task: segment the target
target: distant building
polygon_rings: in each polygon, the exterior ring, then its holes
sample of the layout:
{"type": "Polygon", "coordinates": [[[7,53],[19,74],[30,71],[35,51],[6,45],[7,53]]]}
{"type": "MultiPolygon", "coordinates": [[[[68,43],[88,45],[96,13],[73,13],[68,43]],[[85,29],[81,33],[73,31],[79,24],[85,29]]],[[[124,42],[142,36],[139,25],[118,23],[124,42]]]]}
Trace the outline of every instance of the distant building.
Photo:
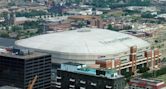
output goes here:
{"type": "Polygon", "coordinates": [[[165,3],[166,1],[166,0],[156,0],[160,3],[165,3]]]}
{"type": "Polygon", "coordinates": [[[50,89],[51,85],[51,56],[47,54],[43,53],[34,52],[30,52],[27,50],[13,49],[7,48],[6,51],[0,52],[0,86],[7,86],[5,85],[16,87],[23,89],[27,89],[27,87],[30,81],[36,76],[38,76],[37,81],[36,81],[33,89],[50,89]]]}
{"type": "Polygon", "coordinates": [[[57,82],[55,83],[55,87],[58,89],[124,89],[125,85],[124,77],[120,75],[119,76],[115,70],[109,70],[99,69],[89,68],[85,66],[87,65],[77,63],[73,63],[69,62],[67,63],[61,64],[61,69],[57,70],[57,82]]]}
{"type": "Polygon", "coordinates": [[[155,17],[156,18],[161,18],[165,20],[166,20],[166,14],[160,14],[155,17]]]}
{"type": "Polygon", "coordinates": [[[25,17],[16,17],[15,12],[11,12],[13,13],[8,13],[8,14],[5,18],[5,22],[10,25],[19,25],[29,21],[29,22],[32,21],[36,21],[36,19],[29,18],[25,17]]]}
{"type": "Polygon", "coordinates": [[[130,6],[125,8],[127,9],[125,10],[135,11],[148,12],[155,12],[159,10],[155,7],[151,6],[152,7],[139,6],[130,6]]]}
{"type": "Polygon", "coordinates": [[[72,22],[75,22],[76,23],[81,21],[86,23],[87,26],[92,27],[100,28],[104,28],[104,24],[102,19],[98,16],[94,16],[88,15],[85,16],[81,15],[77,15],[75,16],[71,16],[67,18],[72,22]]]}
{"type": "Polygon", "coordinates": [[[73,9],[66,12],[67,13],[71,15],[86,15],[84,16],[89,15],[102,15],[104,13],[101,11],[91,9],[93,8],[89,8],[85,10],[80,10],[82,9],[78,10],[73,10],[73,9]]]}
{"type": "Polygon", "coordinates": [[[139,79],[134,79],[130,80],[129,85],[129,89],[166,89],[166,85],[163,81],[157,80],[144,79],[138,78],[139,79]]]}
{"type": "Polygon", "coordinates": [[[25,17],[16,17],[13,22],[14,25],[18,25],[23,24],[26,22],[36,21],[36,19],[29,18],[25,17]]]}
{"type": "Polygon", "coordinates": [[[70,23],[60,23],[58,24],[51,23],[47,24],[47,30],[48,28],[47,32],[52,32],[50,31],[55,32],[67,31],[70,30],[72,28],[70,23]]]}
{"type": "Polygon", "coordinates": [[[128,34],[141,38],[150,37],[154,36],[153,35],[153,34],[149,32],[150,33],[146,32],[137,31],[129,30],[124,30],[120,32],[128,34]]]}
{"type": "Polygon", "coordinates": [[[8,13],[6,17],[5,18],[5,23],[7,23],[9,25],[15,24],[14,23],[16,16],[14,12],[13,11],[9,13],[8,13]]]}

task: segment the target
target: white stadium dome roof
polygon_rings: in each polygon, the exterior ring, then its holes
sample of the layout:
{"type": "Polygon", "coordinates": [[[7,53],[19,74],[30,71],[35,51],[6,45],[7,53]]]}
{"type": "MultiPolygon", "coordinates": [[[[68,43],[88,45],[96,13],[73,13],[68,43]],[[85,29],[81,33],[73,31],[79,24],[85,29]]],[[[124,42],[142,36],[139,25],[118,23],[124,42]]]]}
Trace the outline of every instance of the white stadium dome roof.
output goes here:
{"type": "Polygon", "coordinates": [[[16,45],[27,48],[35,49],[53,52],[56,52],[72,54],[79,54],[96,55],[100,55],[115,54],[127,51],[129,51],[131,46],[137,46],[137,48],[141,48],[150,46],[151,45],[147,42],[139,38],[126,34],[108,30],[95,28],[81,28],[81,29],[69,31],[54,33],[50,34],[46,34],[32,37],[29,38],[16,41],[16,45]]]}

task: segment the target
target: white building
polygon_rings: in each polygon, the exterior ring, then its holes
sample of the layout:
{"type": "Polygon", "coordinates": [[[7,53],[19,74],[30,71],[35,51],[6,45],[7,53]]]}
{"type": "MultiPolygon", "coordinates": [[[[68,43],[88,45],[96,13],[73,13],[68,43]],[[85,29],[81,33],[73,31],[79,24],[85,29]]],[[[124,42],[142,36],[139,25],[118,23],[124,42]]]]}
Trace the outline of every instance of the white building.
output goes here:
{"type": "Polygon", "coordinates": [[[137,46],[138,52],[138,54],[140,58],[144,58],[143,55],[144,55],[144,51],[149,50],[150,44],[147,42],[143,40],[136,37],[130,35],[117,32],[103,29],[93,28],[81,28],[81,29],[63,32],[48,34],[36,36],[29,38],[16,41],[16,45],[21,47],[38,50],[38,51],[42,51],[46,52],[51,53],[53,58],[52,62],[57,63],[72,62],[76,62],[86,64],[94,64],[95,60],[104,59],[112,59],[113,57],[117,57],[124,62],[126,62],[130,60],[129,56],[130,54],[130,47],[133,46],[137,46]]]}

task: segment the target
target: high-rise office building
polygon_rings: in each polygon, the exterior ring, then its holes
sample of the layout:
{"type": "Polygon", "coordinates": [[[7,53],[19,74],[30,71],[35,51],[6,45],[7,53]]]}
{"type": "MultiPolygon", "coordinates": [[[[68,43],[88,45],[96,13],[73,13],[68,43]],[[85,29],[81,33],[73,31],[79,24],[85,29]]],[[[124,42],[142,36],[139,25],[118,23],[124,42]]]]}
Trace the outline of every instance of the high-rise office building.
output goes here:
{"type": "Polygon", "coordinates": [[[21,51],[23,50],[17,49],[6,49],[6,52],[4,52],[4,51],[0,53],[0,86],[2,86],[6,85],[16,87],[23,89],[27,89],[29,82],[34,79],[35,76],[37,76],[37,80],[36,81],[33,89],[50,89],[51,85],[51,56],[48,54],[36,52],[31,52],[27,50],[21,51]]]}

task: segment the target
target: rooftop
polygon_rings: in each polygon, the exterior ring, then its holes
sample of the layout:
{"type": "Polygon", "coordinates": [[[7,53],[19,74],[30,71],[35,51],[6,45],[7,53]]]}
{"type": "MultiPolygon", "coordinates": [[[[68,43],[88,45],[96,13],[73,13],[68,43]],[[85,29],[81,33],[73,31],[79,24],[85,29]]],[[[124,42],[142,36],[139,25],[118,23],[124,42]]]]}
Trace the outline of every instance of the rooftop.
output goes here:
{"type": "Polygon", "coordinates": [[[138,49],[141,48],[149,47],[150,45],[149,43],[139,38],[126,34],[118,32],[108,30],[104,29],[94,28],[82,28],[80,29],[62,32],[48,34],[31,37],[29,38],[16,41],[16,45],[22,47],[28,48],[45,51],[62,53],[63,54],[67,53],[67,55],[74,54],[78,54],[80,55],[84,54],[89,55],[107,55],[116,54],[129,51],[131,46],[137,46],[138,49]]]}
{"type": "Polygon", "coordinates": [[[163,81],[159,80],[148,79],[136,78],[134,79],[132,79],[131,82],[135,81],[136,82],[141,82],[141,83],[145,82],[154,84],[165,83],[163,81]]]}
{"type": "Polygon", "coordinates": [[[11,51],[12,50],[8,51],[7,50],[4,52],[5,51],[1,52],[0,51],[0,56],[2,56],[9,57],[22,59],[27,60],[35,58],[45,56],[49,54],[37,52],[26,50],[23,51],[19,49],[14,49],[14,52],[13,50],[11,51]]]}
{"type": "Polygon", "coordinates": [[[92,68],[85,66],[78,67],[78,66],[83,65],[84,65],[84,64],[69,62],[65,63],[62,64],[65,65],[66,68],[63,67],[65,66],[61,66],[61,69],[66,71],[78,73],[89,75],[98,76],[99,77],[103,77],[107,78],[112,79],[123,77],[122,75],[118,75],[117,71],[113,69],[101,69],[99,68],[95,69],[97,68],[92,68]],[[75,70],[70,70],[73,69],[75,70]],[[71,67],[72,66],[74,67],[71,67]]]}
{"type": "Polygon", "coordinates": [[[44,19],[49,22],[57,22],[66,20],[68,17],[69,16],[63,16],[59,17],[61,16],[52,18],[44,19]]]}
{"type": "Polygon", "coordinates": [[[67,18],[71,19],[84,20],[96,19],[100,19],[99,18],[98,16],[94,16],[82,15],[78,15],[76,16],[71,16],[67,18]]]}

